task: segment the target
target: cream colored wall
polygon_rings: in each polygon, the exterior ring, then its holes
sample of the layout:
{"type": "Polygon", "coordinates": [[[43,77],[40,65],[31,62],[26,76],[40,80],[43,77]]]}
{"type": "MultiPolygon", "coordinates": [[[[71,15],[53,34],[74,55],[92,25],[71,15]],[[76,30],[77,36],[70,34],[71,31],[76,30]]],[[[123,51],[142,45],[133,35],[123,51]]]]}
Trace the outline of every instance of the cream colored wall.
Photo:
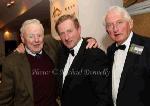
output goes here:
{"type": "Polygon", "coordinates": [[[108,7],[112,5],[118,5],[122,6],[123,4],[124,3],[120,0],[78,0],[79,8],[79,18],[81,25],[82,31],[82,35],[85,36],[91,36],[95,38],[98,42],[100,46],[103,50],[106,50],[107,46],[111,44],[112,42],[107,35],[105,31],[105,27],[103,25],[103,17],[108,7]]]}
{"type": "MultiPolygon", "coordinates": [[[[78,3],[78,15],[82,30],[82,36],[84,37],[88,36],[89,38],[90,36],[96,38],[96,39],[103,50],[105,50],[107,47],[111,42],[111,41],[108,37],[105,31],[105,29],[103,25],[102,26],[103,16],[104,15],[107,8],[112,5],[118,5],[123,6],[123,4],[122,0],[76,0],[78,1],[77,5],[78,3]]],[[[50,0],[51,4],[52,2],[51,6],[53,5],[63,11],[63,7],[65,6],[65,3],[60,0],[50,0]]],[[[53,33],[55,29],[54,29],[52,24],[51,23],[51,27],[52,35],[56,36],[55,35],[55,33],[53,33]]],[[[67,0],[63,0],[67,2],[69,1],[67,0]]]]}
{"type": "Polygon", "coordinates": [[[56,31],[55,30],[55,24],[58,18],[64,14],[67,14],[65,13],[70,14],[74,14],[78,17],[76,14],[78,14],[77,11],[78,13],[78,8],[77,1],[79,0],[49,0],[50,2],[50,12],[51,26],[51,32],[52,36],[56,39],[60,39],[56,31]]]}

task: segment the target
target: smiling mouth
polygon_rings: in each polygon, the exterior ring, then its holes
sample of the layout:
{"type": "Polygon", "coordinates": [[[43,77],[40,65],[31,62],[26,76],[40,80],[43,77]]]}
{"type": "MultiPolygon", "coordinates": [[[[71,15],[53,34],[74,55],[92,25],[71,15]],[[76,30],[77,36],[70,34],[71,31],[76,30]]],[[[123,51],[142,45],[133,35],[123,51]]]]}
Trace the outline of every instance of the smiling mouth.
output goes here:
{"type": "Polygon", "coordinates": [[[114,34],[116,37],[122,34],[114,34]]]}
{"type": "Polygon", "coordinates": [[[34,45],[34,47],[39,47],[40,45],[41,44],[38,44],[34,45]]]}
{"type": "Polygon", "coordinates": [[[66,41],[67,44],[69,44],[73,41],[66,41]]]}

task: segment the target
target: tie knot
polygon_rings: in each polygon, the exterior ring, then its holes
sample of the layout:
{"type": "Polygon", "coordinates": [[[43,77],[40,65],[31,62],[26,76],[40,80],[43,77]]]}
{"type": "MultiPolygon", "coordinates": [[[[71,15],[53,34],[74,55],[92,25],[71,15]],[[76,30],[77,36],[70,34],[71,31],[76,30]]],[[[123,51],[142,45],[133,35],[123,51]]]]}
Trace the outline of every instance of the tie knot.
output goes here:
{"type": "Polygon", "coordinates": [[[38,53],[37,52],[35,56],[38,58],[41,57],[42,54],[38,53]]]}
{"type": "Polygon", "coordinates": [[[121,50],[125,50],[126,46],[127,45],[120,45],[116,47],[115,50],[116,52],[119,48],[121,50]]]}
{"type": "Polygon", "coordinates": [[[68,51],[70,52],[69,53],[73,56],[74,56],[74,50],[72,49],[68,51]]]}

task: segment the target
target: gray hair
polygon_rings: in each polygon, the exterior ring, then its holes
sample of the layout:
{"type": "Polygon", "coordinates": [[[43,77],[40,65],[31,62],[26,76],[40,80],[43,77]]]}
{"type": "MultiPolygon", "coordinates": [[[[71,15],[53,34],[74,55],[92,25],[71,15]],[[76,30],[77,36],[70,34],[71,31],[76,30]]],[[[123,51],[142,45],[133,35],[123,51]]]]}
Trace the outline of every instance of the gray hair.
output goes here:
{"type": "Polygon", "coordinates": [[[38,19],[29,19],[31,20],[26,20],[22,25],[20,29],[20,34],[21,32],[20,36],[23,36],[25,29],[26,26],[30,24],[36,24],[40,26],[44,34],[44,29],[42,24],[41,23],[38,19]]]}
{"type": "Polygon", "coordinates": [[[133,19],[131,17],[125,8],[117,6],[112,6],[106,11],[106,15],[105,13],[103,20],[103,24],[106,25],[106,20],[105,20],[108,14],[113,11],[120,12],[118,13],[122,14],[123,18],[127,20],[127,21],[131,21],[133,19]]]}

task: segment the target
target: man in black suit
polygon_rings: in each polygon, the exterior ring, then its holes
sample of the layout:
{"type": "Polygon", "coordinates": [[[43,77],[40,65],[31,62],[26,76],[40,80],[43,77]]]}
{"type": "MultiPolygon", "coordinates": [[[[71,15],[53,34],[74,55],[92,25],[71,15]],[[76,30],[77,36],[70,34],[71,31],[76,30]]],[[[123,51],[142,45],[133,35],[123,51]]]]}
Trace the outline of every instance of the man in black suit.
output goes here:
{"type": "Polygon", "coordinates": [[[74,16],[70,15],[64,15],[60,17],[56,23],[55,29],[59,35],[64,46],[62,50],[61,55],[59,66],[60,71],[59,75],[59,79],[61,92],[61,98],[62,106],[105,106],[109,103],[107,91],[109,71],[108,68],[108,61],[104,52],[98,48],[86,49],[86,40],[82,38],[81,39],[80,33],[81,35],[81,28],[78,21],[74,16]],[[73,53],[69,53],[69,51],[71,52],[73,53]]]}
{"type": "Polygon", "coordinates": [[[125,9],[118,6],[113,6],[108,9],[108,10],[106,14],[105,19],[106,30],[111,38],[111,39],[115,41],[110,47],[108,47],[107,53],[109,58],[111,59],[112,65],[112,97],[114,104],[114,106],[150,106],[150,100],[147,98],[150,98],[150,46],[150,39],[138,35],[133,32],[132,31],[133,25],[133,21],[128,13],[125,9]]]}

